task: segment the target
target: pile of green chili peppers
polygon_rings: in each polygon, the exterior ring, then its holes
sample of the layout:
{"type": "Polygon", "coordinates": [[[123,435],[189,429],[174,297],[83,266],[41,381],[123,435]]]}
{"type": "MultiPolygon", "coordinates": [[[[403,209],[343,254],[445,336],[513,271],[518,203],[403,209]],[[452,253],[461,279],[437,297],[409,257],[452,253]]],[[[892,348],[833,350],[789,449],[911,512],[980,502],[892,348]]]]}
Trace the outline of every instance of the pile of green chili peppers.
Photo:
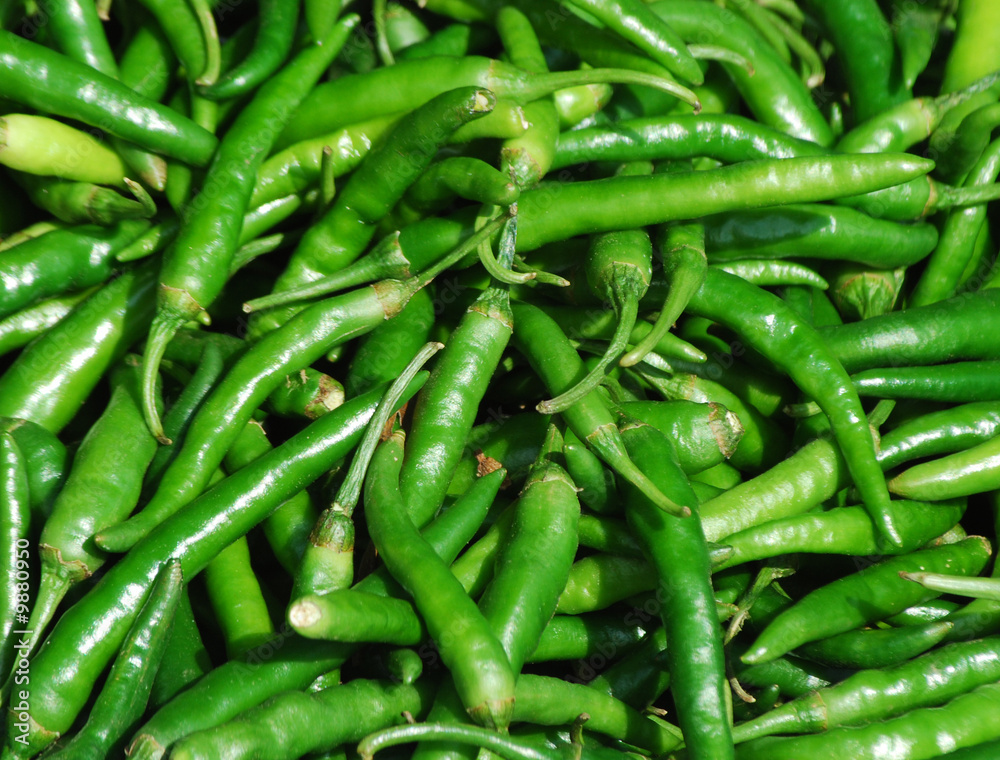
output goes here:
{"type": "Polygon", "coordinates": [[[359,5],[331,0],[0,0],[0,699],[5,708],[0,758],[183,760],[370,758],[393,746],[419,760],[582,760],[653,757],[674,760],[972,760],[1000,754],[1000,389],[1000,271],[996,238],[1000,167],[1000,3],[993,0],[383,0],[359,5]]]}

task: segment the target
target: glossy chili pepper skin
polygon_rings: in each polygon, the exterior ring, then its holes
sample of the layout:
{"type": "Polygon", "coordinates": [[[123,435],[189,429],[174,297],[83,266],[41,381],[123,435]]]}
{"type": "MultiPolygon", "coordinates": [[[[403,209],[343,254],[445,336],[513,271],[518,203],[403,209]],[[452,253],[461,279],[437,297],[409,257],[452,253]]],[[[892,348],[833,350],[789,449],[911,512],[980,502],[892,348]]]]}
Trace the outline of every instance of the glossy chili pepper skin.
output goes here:
{"type": "Polygon", "coordinates": [[[4,253],[0,259],[3,263],[3,296],[0,300],[0,315],[7,316],[41,298],[58,295],[68,290],[85,288],[102,283],[109,278],[113,270],[115,253],[147,228],[148,222],[135,220],[122,222],[110,229],[93,226],[85,226],[64,230],[54,230],[42,236],[25,242],[4,253]]]}
{"type": "Polygon", "coordinates": [[[899,571],[911,568],[948,568],[952,573],[977,574],[987,562],[990,551],[988,542],[981,537],[971,537],[959,543],[920,551],[888,560],[824,586],[812,592],[772,621],[743,658],[745,662],[764,662],[791,650],[797,645],[842,632],[894,613],[937,594],[919,587],[912,589],[901,579],[897,582],[899,571]],[[857,603],[859,599],[867,600],[863,607],[857,603]]]}
{"type": "Polygon", "coordinates": [[[164,655],[173,620],[183,589],[180,562],[173,560],[164,565],[131,626],[106,680],[85,724],[70,742],[51,755],[84,760],[104,758],[120,747],[126,731],[144,713],[154,679],[164,655]]]}
{"type": "Polygon", "coordinates": [[[282,64],[292,48],[299,13],[299,2],[292,0],[272,0],[261,5],[257,31],[253,48],[239,64],[226,72],[215,82],[199,89],[202,95],[217,100],[236,97],[249,91],[271,76],[282,64]]]}
{"type": "Polygon", "coordinates": [[[995,680],[1000,664],[997,637],[950,645],[886,670],[867,670],[853,675],[836,686],[812,692],[757,719],[740,725],[734,732],[739,741],[780,733],[813,733],[839,726],[857,725],[863,722],[880,720],[914,709],[942,704],[980,685],[995,680]]]}
{"type": "Polygon", "coordinates": [[[3,532],[0,536],[0,551],[7,575],[0,587],[0,666],[9,672],[15,660],[15,645],[18,639],[11,633],[18,627],[18,614],[24,615],[28,608],[27,596],[30,563],[29,534],[31,515],[29,500],[29,486],[24,455],[14,438],[8,431],[0,434],[0,483],[2,490],[0,497],[0,507],[3,517],[3,532]]]}
{"type": "Polygon", "coordinates": [[[577,530],[580,506],[573,482],[549,450],[552,439],[557,439],[556,448],[561,444],[561,438],[551,427],[542,455],[536,462],[514,507],[513,520],[495,562],[494,577],[480,599],[479,606],[503,646],[513,670],[518,674],[530,654],[535,650],[543,631],[554,613],[559,596],[565,586],[578,544],[577,530]]]}
{"type": "MultiPolygon", "coordinates": [[[[157,298],[157,309],[145,354],[144,371],[144,388],[147,393],[166,344],[186,320],[205,318],[204,312],[218,296],[226,282],[259,170],[278,135],[278,131],[345,42],[350,31],[358,22],[358,16],[349,16],[336,25],[324,44],[310,46],[261,89],[225,134],[207,172],[205,183],[214,192],[200,195],[188,208],[181,228],[161,267],[157,298]]],[[[162,437],[161,426],[147,398],[146,413],[153,434],[162,437]]]]}
{"type": "MultiPolygon", "coordinates": [[[[716,571],[749,561],[792,552],[839,553],[858,556],[867,556],[885,553],[885,547],[880,547],[869,516],[862,507],[846,507],[816,514],[810,513],[780,518],[729,536],[723,542],[734,551],[720,565],[714,566],[716,571]]],[[[892,548],[892,553],[904,554],[915,550],[955,525],[965,511],[964,500],[930,503],[900,500],[891,502],[894,518],[904,539],[903,546],[892,548]]]]}
{"type": "Polygon", "coordinates": [[[55,327],[20,354],[0,379],[0,415],[29,419],[54,432],[61,430],[74,416],[108,369],[146,331],[153,312],[150,295],[155,285],[156,261],[125,272],[106,284],[81,303],[55,327]],[[79,344],[78,335],[91,335],[94,339],[83,345],[79,344]]]}
{"type": "Polygon", "coordinates": [[[43,300],[32,306],[21,309],[0,322],[0,356],[23,347],[42,334],[53,327],[78,304],[91,293],[93,289],[87,289],[74,293],[43,300]]]}
{"type": "Polygon", "coordinates": [[[105,144],[89,134],[50,118],[26,114],[8,113],[0,119],[0,143],[3,147],[0,163],[12,169],[34,175],[51,176],[69,180],[122,187],[127,170],[119,156],[105,144]]]}
{"type": "Polygon", "coordinates": [[[400,486],[407,500],[408,511],[416,524],[424,525],[442,502],[456,466],[465,448],[465,440],[472,429],[480,402],[512,334],[513,318],[510,311],[509,296],[505,286],[490,287],[466,312],[437,361],[428,384],[418,397],[414,415],[414,420],[400,477],[400,486]]]}
{"type": "Polygon", "coordinates": [[[33,514],[48,519],[52,513],[54,501],[60,492],[65,478],[69,456],[66,446],[51,432],[39,424],[24,419],[8,418],[0,418],[0,430],[11,435],[24,456],[29,493],[28,502],[33,514]]]}
{"type": "Polygon", "coordinates": [[[187,589],[183,589],[163,656],[163,665],[156,673],[150,691],[148,708],[151,713],[157,710],[212,669],[211,661],[195,619],[187,589]]]}
{"type": "Polygon", "coordinates": [[[912,399],[954,403],[996,400],[1000,395],[997,379],[1000,360],[959,362],[937,365],[864,370],[850,376],[860,397],[912,399]]]}
{"type": "Polygon", "coordinates": [[[226,652],[230,659],[237,659],[273,638],[275,631],[259,582],[250,564],[250,551],[245,538],[240,538],[225,548],[209,562],[204,571],[204,578],[207,595],[224,640],[226,652]]]}
{"type": "Polygon", "coordinates": [[[924,175],[932,168],[932,162],[901,154],[860,155],[770,160],[743,163],[702,172],[686,172],[654,175],[650,177],[622,177],[566,184],[553,199],[543,188],[522,193],[519,202],[519,251],[530,251],[544,244],[582,234],[643,226],[727,211],[788,203],[810,202],[877,190],[924,175]]]}
{"type": "Polygon", "coordinates": [[[707,156],[726,163],[773,158],[824,155],[827,151],[811,142],[794,138],[782,132],[741,116],[708,114],[695,116],[677,115],[629,120],[605,126],[580,129],[562,133],[557,144],[553,168],[561,168],[575,164],[596,161],[624,161],[676,159],[707,156]]]}
{"type": "Polygon", "coordinates": [[[914,459],[959,451],[992,438],[1000,431],[1000,403],[987,401],[964,404],[929,413],[904,422],[881,436],[879,447],[879,461],[884,468],[889,469],[914,459]]]}
{"type": "Polygon", "coordinates": [[[4,30],[0,35],[0,66],[5,84],[0,93],[5,97],[41,110],[96,126],[147,149],[199,166],[207,165],[217,146],[217,140],[211,133],[173,111],[139,95],[128,87],[86,66],[4,30]]]}
{"type": "Polygon", "coordinates": [[[596,614],[587,616],[554,616],[544,630],[537,646],[528,658],[528,662],[542,662],[564,660],[587,659],[594,657],[609,658],[630,651],[642,638],[644,630],[637,622],[623,621],[613,614],[596,614]]]}
{"type": "Polygon", "coordinates": [[[938,243],[938,233],[931,224],[903,225],[895,222],[873,218],[854,209],[832,205],[810,205],[794,203],[782,207],[721,214],[707,217],[704,221],[706,229],[706,252],[713,263],[731,260],[804,256],[813,259],[847,260],[879,268],[891,268],[915,263],[926,257],[938,243]]]}
{"type": "Polygon", "coordinates": [[[844,452],[845,459],[871,515],[884,539],[893,544],[901,543],[888,511],[888,493],[882,473],[875,459],[874,444],[858,398],[849,384],[849,378],[815,330],[796,319],[793,313],[777,298],[736,278],[716,270],[710,270],[702,287],[692,298],[691,309],[694,313],[730,324],[752,345],[788,374],[797,385],[816,400],[829,416],[834,433],[844,452]],[[736,305],[731,299],[740,299],[740,306],[736,305]]]}
{"type": "Polygon", "coordinates": [[[671,688],[686,746],[691,758],[724,758],[733,756],[733,748],[726,711],[724,660],[721,635],[710,578],[710,564],[703,531],[697,516],[697,502],[668,439],[656,429],[642,423],[625,423],[622,427],[622,436],[628,451],[638,466],[645,469],[667,495],[693,509],[690,519],[665,515],[632,486],[625,485],[625,515],[656,569],[659,590],[664,596],[661,614],[668,641],[667,660],[671,678],[671,688]]]}
{"type": "Polygon", "coordinates": [[[801,647],[796,651],[805,658],[831,668],[861,669],[880,668],[898,665],[926,652],[946,639],[954,629],[954,623],[947,621],[932,621],[924,624],[885,629],[862,629],[835,635],[821,641],[812,642],[801,647]]]}
{"type": "Polygon", "coordinates": [[[146,429],[135,427],[141,416],[138,400],[138,371],[135,365],[120,367],[114,375],[112,397],[102,416],[91,427],[76,453],[65,484],[57,497],[39,538],[42,572],[32,616],[31,650],[43,634],[64,595],[72,586],[89,577],[105,563],[107,557],[93,546],[92,538],[97,531],[126,518],[138,501],[144,473],[158,447],[146,429]]]}
{"type": "Polygon", "coordinates": [[[819,735],[781,739],[774,737],[763,738],[742,744],[736,756],[741,760],[789,760],[803,757],[832,758],[870,755],[876,751],[888,760],[921,760],[938,757],[947,752],[998,738],[997,725],[993,718],[1000,696],[1000,685],[991,684],[979,687],[939,708],[922,708],[885,722],[854,728],[839,728],[819,735]]]}
{"type": "Polygon", "coordinates": [[[826,343],[850,373],[876,367],[931,364],[964,359],[998,359],[996,342],[990,339],[1000,302],[1000,291],[986,290],[949,299],[939,303],[891,313],[842,326],[823,328],[821,332],[826,343]]]}
{"type": "Polygon", "coordinates": [[[922,498],[935,500],[984,492],[997,488],[994,484],[1000,482],[1000,439],[995,437],[968,449],[910,467],[891,479],[889,487],[893,492],[902,495],[918,495],[922,498]]]}
{"type": "MultiPolygon", "coordinates": [[[[219,551],[263,519],[284,500],[318,477],[357,442],[378,401],[376,392],[352,400],[267,455],[231,476],[198,499],[198,504],[152,533],[137,551],[128,553],[102,580],[99,586],[60,620],[30,665],[39,679],[31,682],[33,721],[28,747],[11,747],[18,756],[45,746],[69,727],[86,701],[91,686],[117,649],[133,618],[145,588],[153,581],[160,565],[170,557],[180,559],[189,578],[202,569],[219,551]]],[[[13,728],[8,735],[13,743],[16,732],[13,728]]]]}
{"type": "Polygon", "coordinates": [[[485,725],[501,728],[509,724],[514,700],[513,688],[515,678],[502,646],[475,604],[426,542],[418,534],[399,493],[398,474],[402,459],[402,436],[395,435],[377,451],[365,492],[366,511],[369,530],[378,549],[389,570],[412,596],[440,650],[443,662],[449,667],[462,702],[473,719],[485,725]],[[459,639],[449,633],[460,625],[466,633],[459,639]]]}
{"type": "Polygon", "coordinates": [[[110,550],[125,549],[199,493],[254,411],[288,374],[310,365],[335,345],[373,328],[400,309],[414,288],[397,282],[378,284],[314,304],[246,351],[204,402],[189,428],[182,448],[164,475],[164,482],[145,509],[120,527],[108,530],[97,542],[110,550]]]}

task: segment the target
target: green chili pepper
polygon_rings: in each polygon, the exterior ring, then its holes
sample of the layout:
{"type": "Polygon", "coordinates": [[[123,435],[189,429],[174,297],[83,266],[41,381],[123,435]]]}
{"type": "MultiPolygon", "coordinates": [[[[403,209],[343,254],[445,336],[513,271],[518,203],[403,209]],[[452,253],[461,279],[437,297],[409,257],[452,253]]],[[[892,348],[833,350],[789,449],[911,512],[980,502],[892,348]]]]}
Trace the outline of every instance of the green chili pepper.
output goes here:
{"type": "MultiPolygon", "coordinates": [[[[713,570],[717,571],[746,562],[793,552],[863,556],[877,555],[886,552],[886,547],[880,547],[872,523],[865,510],[859,507],[846,507],[816,514],[808,513],[775,519],[728,536],[723,543],[733,551],[713,570]]],[[[892,501],[891,508],[904,541],[902,546],[888,550],[894,554],[905,554],[916,550],[957,523],[966,509],[963,500],[928,503],[913,501],[892,501]]]]}
{"type": "Polygon", "coordinates": [[[321,45],[314,45],[304,51],[277,76],[261,89],[224,137],[205,178],[205,184],[214,190],[213,195],[200,195],[187,211],[185,220],[160,270],[156,313],[144,355],[143,375],[144,409],[149,428],[157,438],[163,438],[162,426],[150,399],[151,384],[166,345],[184,322],[193,319],[206,320],[206,311],[224,286],[259,168],[277,137],[279,129],[345,42],[349,32],[359,21],[358,16],[349,16],[339,23],[321,45]]]}
{"type": "Polygon", "coordinates": [[[61,430],[74,416],[108,369],[146,330],[153,311],[150,295],[155,284],[156,261],[125,272],[92,294],[54,327],[20,354],[0,379],[0,416],[11,416],[29,419],[54,432],[61,430]],[[88,343],[79,344],[79,335],[94,336],[88,343]]]}
{"type": "Polygon", "coordinates": [[[582,234],[637,227],[720,212],[774,205],[816,201],[871,191],[898,184],[925,174],[932,168],[931,162],[903,154],[865,154],[858,155],[755,161],[705,171],[662,174],[645,177],[624,177],[564,184],[555,194],[543,187],[522,193],[519,201],[520,231],[517,250],[530,251],[546,243],[582,234]]]}
{"type": "Polygon", "coordinates": [[[243,660],[232,660],[211,670],[197,682],[158,710],[135,734],[129,747],[129,755],[143,760],[156,760],[164,755],[169,747],[184,736],[215,727],[260,704],[266,699],[284,691],[304,689],[319,676],[342,663],[349,654],[345,646],[302,640],[286,632],[254,650],[243,660]]]}
{"type": "Polygon", "coordinates": [[[955,629],[952,621],[933,621],[926,624],[884,629],[862,629],[835,635],[821,641],[813,642],[800,647],[797,651],[801,656],[829,667],[850,669],[890,667],[905,662],[927,651],[943,641],[955,629]]]}
{"type": "Polygon", "coordinates": [[[893,760],[916,760],[926,758],[941,757],[942,753],[997,738],[997,728],[991,717],[1000,696],[1000,686],[992,684],[979,687],[968,693],[957,697],[942,707],[918,709],[891,720],[854,728],[839,728],[813,736],[786,738],[771,737],[758,739],[742,744],[737,755],[740,760],[787,760],[804,757],[829,758],[870,755],[878,747],[890,747],[893,760]]]}
{"type": "Polygon", "coordinates": [[[648,424],[627,421],[620,427],[627,450],[639,468],[645,468],[667,494],[691,508],[693,517],[683,520],[663,514],[634,487],[626,486],[625,507],[626,519],[639,538],[644,551],[656,569],[658,591],[663,597],[661,616],[668,641],[667,659],[672,691],[687,749],[692,758],[724,758],[733,756],[725,692],[725,668],[721,637],[710,578],[711,573],[707,547],[697,512],[697,499],[689,486],[668,438],[648,424]]]}
{"type": "Polygon", "coordinates": [[[182,587],[181,566],[179,561],[173,559],[163,567],[137,615],[85,724],[69,743],[51,754],[56,757],[90,759],[105,758],[121,745],[126,731],[144,712],[153,682],[168,642],[174,614],[181,597],[182,587]]]}
{"type": "Polygon", "coordinates": [[[540,747],[534,742],[528,743],[476,727],[453,724],[427,723],[407,725],[397,728],[388,728],[368,736],[357,747],[363,760],[371,760],[379,749],[415,741],[458,743],[487,750],[506,760],[569,760],[574,757],[583,760],[608,760],[618,754],[599,745],[565,744],[561,742],[550,747],[540,747]]]}
{"type": "Polygon", "coordinates": [[[705,218],[706,248],[713,263],[730,260],[783,258],[797,256],[819,259],[847,260],[877,268],[891,268],[913,264],[925,258],[934,248],[938,241],[937,229],[927,224],[904,225],[889,221],[874,219],[853,209],[835,206],[792,205],[779,208],[722,214],[705,218]]]}
{"type": "Polygon", "coordinates": [[[996,314],[996,304],[1000,294],[991,289],[973,294],[967,294],[938,303],[891,313],[850,324],[822,329],[821,335],[846,369],[851,372],[877,367],[923,365],[966,359],[997,359],[995,343],[986,339],[996,314]]]}
{"type": "Polygon", "coordinates": [[[146,431],[135,426],[142,414],[138,405],[138,368],[127,364],[115,372],[112,379],[112,397],[103,414],[91,428],[75,454],[72,467],[40,534],[41,577],[28,628],[33,632],[26,652],[31,653],[45,631],[63,597],[73,586],[89,577],[104,564],[106,556],[92,545],[92,537],[96,532],[127,517],[138,501],[144,473],[156,450],[155,441],[146,431]]]}
{"type": "Polygon", "coordinates": [[[14,630],[21,627],[17,621],[26,619],[30,570],[29,532],[31,517],[29,501],[29,485],[24,454],[10,432],[4,431],[0,436],[0,505],[2,509],[4,530],[0,537],[0,551],[7,573],[6,579],[0,586],[0,666],[6,672],[10,672],[17,657],[15,647],[18,642],[14,630]]]}
{"type": "Polygon", "coordinates": [[[141,221],[124,221],[110,229],[88,226],[52,231],[16,246],[3,254],[4,290],[0,305],[0,315],[7,316],[41,298],[60,295],[63,291],[90,287],[107,281],[113,270],[115,253],[147,228],[148,223],[141,221]]]}
{"type": "Polygon", "coordinates": [[[1000,437],[995,437],[966,450],[911,467],[890,480],[889,487],[895,493],[906,496],[914,494],[926,499],[937,500],[978,493],[996,488],[994,484],[1000,475],[1000,437]]]}
{"type": "MultiPolygon", "coordinates": [[[[257,86],[276,72],[292,49],[298,17],[298,3],[287,0],[272,0],[260,6],[257,31],[252,49],[240,63],[214,82],[198,88],[201,95],[215,100],[233,98],[245,93],[257,86]]],[[[317,42],[325,40],[327,35],[315,38],[317,42]]]]}
{"type": "Polygon", "coordinates": [[[856,373],[851,377],[859,396],[881,398],[905,398],[947,402],[963,402],[994,399],[998,397],[998,390],[995,385],[1000,362],[995,361],[957,362],[927,367],[902,367],[887,369],[871,369],[856,373]]]}
{"type": "Polygon", "coordinates": [[[10,433],[25,458],[25,464],[28,483],[28,502],[32,512],[40,518],[49,519],[53,508],[53,504],[63,485],[68,456],[66,447],[54,434],[42,426],[26,419],[8,418],[0,418],[0,431],[10,433]]]}
{"type": "Polygon", "coordinates": [[[479,607],[507,654],[512,670],[518,674],[530,653],[535,650],[543,631],[554,613],[560,594],[565,586],[578,544],[577,530],[580,507],[574,484],[555,458],[562,445],[562,439],[554,427],[550,426],[546,441],[529,475],[519,498],[511,508],[513,512],[512,523],[497,554],[493,579],[480,598],[479,607]]]}
{"type": "Polygon", "coordinates": [[[45,117],[25,114],[6,114],[0,120],[0,163],[10,168],[34,174],[54,176],[66,179],[97,184],[122,186],[126,173],[125,166],[117,154],[90,134],[45,117]]]}
{"type": "Polygon", "coordinates": [[[542,633],[537,646],[528,659],[530,663],[569,660],[589,660],[601,658],[600,667],[607,660],[626,653],[639,643],[644,633],[643,627],[635,622],[624,621],[618,616],[610,613],[575,616],[556,615],[550,621],[542,633]]]}
{"type": "Polygon", "coordinates": [[[155,212],[155,206],[140,185],[127,178],[123,180],[136,199],[128,198],[111,188],[83,182],[79,182],[12,172],[15,181],[36,206],[47,211],[59,220],[68,224],[97,224],[105,227],[112,226],[124,220],[150,218],[155,212]]]}
{"type": "MultiPolygon", "coordinates": [[[[474,423],[477,409],[492,375],[511,336],[512,320],[507,289],[498,284],[487,289],[465,313],[434,368],[428,387],[418,396],[409,445],[400,476],[400,486],[406,498],[408,512],[418,527],[426,524],[441,504],[474,423]]],[[[500,247],[501,267],[509,268],[517,233],[517,220],[514,216],[506,225],[500,247]]]]}
{"type": "Polygon", "coordinates": [[[171,757],[181,760],[216,758],[230,760],[263,756],[289,760],[315,750],[321,751],[359,740],[370,732],[401,722],[403,712],[417,716],[423,715],[429,705],[432,691],[427,682],[410,685],[355,679],[350,682],[313,693],[287,692],[219,727],[194,734],[179,741],[171,751],[171,757]]]}
{"type": "Polygon", "coordinates": [[[881,437],[879,445],[879,463],[887,470],[914,459],[959,451],[992,438],[1000,431],[996,402],[982,402],[961,405],[920,416],[902,423],[881,437]]]}
{"type": "MultiPolygon", "coordinates": [[[[377,403],[377,392],[353,399],[271,452],[234,474],[200,497],[196,503],[147,538],[137,550],[118,562],[102,579],[100,587],[60,618],[43,647],[31,662],[32,671],[38,678],[31,681],[31,701],[34,721],[26,750],[42,748],[68,728],[86,701],[89,690],[119,646],[136,611],[140,597],[126,595],[126,589],[140,589],[151,584],[161,563],[170,557],[180,559],[189,577],[195,575],[220,551],[275,509],[279,504],[314,480],[357,442],[377,403]],[[59,645],[61,638],[73,643],[59,645]]],[[[8,735],[13,743],[14,729],[8,735]]]]}
{"type": "Polygon", "coordinates": [[[402,462],[402,436],[395,434],[377,452],[365,493],[367,523],[374,542],[390,571],[412,596],[439,648],[442,659],[451,671],[459,694],[470,715],[479,723],[500,728],[508,726],[514,699],[514,677],[502,647],[478,609],[430,547],[418,535],[399,493],[398,472],[402,462]],[[457,637],[451,632],[459,625],[464,635],[457,637]]]}
{"type": "Polygon", "coordinates": [[[746,663],[764,662],[789,651],[799,645],[850,629],[895,613],[937,594],[898,578],[899,571],[935,570],[948,567],[952,572],[979,573],[990,554],[989,542],[981,537],[971,537],[959,543],[920,551],[890,559],[822,587],[812,592],[772,621],[743,658],[746,663]]]}
{"type": "Polygon", "coordinates": [[[953,644],[887,670],[868,670],[855,674],[836,686],[814,692],[734,729],[734,735],[740,742],[778,733],[814,733],[838,726],[856,725],[865,722],[883,719],[917,708],[939,705],[993,679],[992,675],[1000,666],[998,662],[997,641],[996,637],[965,643],[953,644]],[[875,695],[893,698],[876,699],[875,695]]]}
{"type": "Polygon", "coordinates": [[[158,669],[151,687],[148,706],[151,711],[157,710],[212,669],[211,662],[196,621],[188,593],[183,589],[170,633],[164,650],[162,666],[158,669]]]}

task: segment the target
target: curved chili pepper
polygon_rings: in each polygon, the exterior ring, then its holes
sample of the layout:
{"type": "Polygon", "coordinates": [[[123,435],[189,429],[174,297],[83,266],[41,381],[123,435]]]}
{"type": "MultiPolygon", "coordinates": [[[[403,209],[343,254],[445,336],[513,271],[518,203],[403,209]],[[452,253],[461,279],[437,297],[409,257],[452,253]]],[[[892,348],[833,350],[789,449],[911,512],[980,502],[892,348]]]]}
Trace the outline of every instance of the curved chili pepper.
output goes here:
{"type": "Polygon", "coordinates": [[[277,137],[278,131],[345,42],[350,31],[359,21],[358,16],[349,16],[336,25],[324,44],[308,48],[258,92],[225,135],[204,182],[214,190],[192,202],[180,231],[161,267],[157,298],[157,309],[144,355],[143,374],[144,410],[150,429],[158,439],[163,439],[162,426],[151,401],[152,382],[167,343],[186,320],[207,318],[206,310],[219,294],[229,276],[229,269],[259,168],[277,137]]]}

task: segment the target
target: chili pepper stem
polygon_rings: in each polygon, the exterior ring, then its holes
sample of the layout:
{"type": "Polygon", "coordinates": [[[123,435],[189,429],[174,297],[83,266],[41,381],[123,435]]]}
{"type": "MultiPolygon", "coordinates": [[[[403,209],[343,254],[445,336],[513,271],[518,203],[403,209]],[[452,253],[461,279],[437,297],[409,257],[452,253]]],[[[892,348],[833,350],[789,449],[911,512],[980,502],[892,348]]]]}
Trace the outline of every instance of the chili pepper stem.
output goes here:
{"type": "Polygon", "coordinates": [[[140,388],[143,413],[151,434],[163,445],[169,445],[173,442],[165,436],[161,420],[156,407],[156,384],[159,367],[167,346],[173,337],[187,320],[182,316],[166,312],[159,312],[152,321],[142,363],[140,388]]]}
{"type": "Polygon", "coordinates": [[[147,191],[138,182],[126,177],[123,181],[131,192],[136,200],[140,203],[143,209],[145,217],[151,217],[155,215],[157,210],[155,203],[147,191]]]}
{"type": "Polygon", "coordinates": [[[409,276],[410,263],[403,253],[399,244],[399,231],[390,234],[377,244],[370,254],[333,274],[292,289],[277,292],[248,301],[242,306],[244,313],[251,313],[265,309],[326,295],[355,286],[386,275],[387,271],[394,270],[392,276],[399,278],[409,276]]]}
{"type": "Polygon", "coordinates": [[[22,656],[27,657],[33,653],[45,630],[52,619],[56,610],[64,597],[73,584],[72,571],[67,569],[63,572],[42,572],[39,587],[26,629],[32,632],[28,639],[27,648],[19,650],[22,656]]]}
{"type": "Polygon", "coordinates": [[[470,745],[490,750],[506,760],[521,758],[525,760],[555,760],[560,757],[558,753],[533,747],[528,749],[512,742],[506,737],[484,728],[454,724],[416,724],[408,722],[406,725],[388,728],[368,736],[358,745],[357,750],[362,760],[372,760],[378,750],[406,743],[421,741],[447,741],[470,745]]]}
{"type": "Polygon", "coordinates": [[[625,280],[626,285],[621,288],[615,287],[614,298],[614,308],[619,316],[619,322],[604,354],[587,376],[574,386],[556,397],[539,403],[536,407],[537,411],[543,414],[554,414],[562,411],[578,401],[597,387],[602,380],[609,366],[614,363],[627,347],[628,340],[637,319],[639,294],[636,287],[629,280],[625,280]]]}
{"type": "MultiPolygon", "coordinates": [[[[221,49],[219,37],[211,7],[206,0],[189,0],[189,1],[201,28],[205,46],[205,69],[197,76],[196,83],[203,86],[211,85],[218,79],[221,69],[221,49]]],[[[196,75],[192,72],[188,73],[192,76],[196,75]]]]}
{"type": "Polygon", "coordinates": [[[909,572],[901,571],[899,575],[905,580],[912,581],[932,590],[980,599],[987,599],[996,600],[1000,599],[1000,582],[995,578],[973,578],[930,572],[909,572]]]}
{"type": "Polygon", "coordinates": [[[665,496],[645,474],[638,469],[628,456],[623,447],[616,427],[612,424],[599,426],[586,440],[614,470],[642,492],[662,510],[672,515],[680,517],[688,517],[692,514],[690,508],[679,505],[665,496]]]}
{"type": "Polygon", "coordinates": [[[606,68],[571,71],[550,72],[535,74],[529,81],[525,98],[527,102],[544,96],[552,92],[577,86],[606,83],[642,85],[657,89],[672,95],[693,107],[695,115],[701,111],[701,104],[696,94],[687,88],[663,78],[642,72],[626,69],[606,68]]]}
{"type": "Polygon", "coordinates": [[[162,745],[154,738],[146,734],[142,734],[134,739],[129,748],[129,757],[133,760],[158,760],[164,756],[166,752],[166,747],[162,745]]]}

